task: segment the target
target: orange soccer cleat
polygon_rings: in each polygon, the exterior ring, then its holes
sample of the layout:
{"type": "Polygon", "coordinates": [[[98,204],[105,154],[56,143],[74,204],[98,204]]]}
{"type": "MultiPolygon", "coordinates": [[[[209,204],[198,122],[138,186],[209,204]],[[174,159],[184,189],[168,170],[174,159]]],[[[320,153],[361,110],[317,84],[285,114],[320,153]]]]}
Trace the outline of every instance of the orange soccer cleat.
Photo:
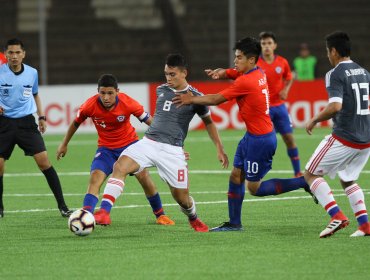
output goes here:
{"type": "Polygon", "coordinates": [[[166,215],[161,215],[156,219],[156,223],[160,225],[175,225],[175,222],[172,220],[166,215]]]}

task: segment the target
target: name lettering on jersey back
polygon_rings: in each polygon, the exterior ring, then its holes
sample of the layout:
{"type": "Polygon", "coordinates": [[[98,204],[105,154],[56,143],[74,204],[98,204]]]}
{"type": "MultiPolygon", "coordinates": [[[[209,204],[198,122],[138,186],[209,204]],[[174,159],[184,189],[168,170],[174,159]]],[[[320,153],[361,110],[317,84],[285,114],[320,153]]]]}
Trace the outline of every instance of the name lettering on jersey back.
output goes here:
{"type": "Polygon", "coordinates": [[[366,75],[365,70],[362,68],[356,68],[358,69],[353,69],[345,70],[345,72],[347,76],[362,75],[366,75]]]}

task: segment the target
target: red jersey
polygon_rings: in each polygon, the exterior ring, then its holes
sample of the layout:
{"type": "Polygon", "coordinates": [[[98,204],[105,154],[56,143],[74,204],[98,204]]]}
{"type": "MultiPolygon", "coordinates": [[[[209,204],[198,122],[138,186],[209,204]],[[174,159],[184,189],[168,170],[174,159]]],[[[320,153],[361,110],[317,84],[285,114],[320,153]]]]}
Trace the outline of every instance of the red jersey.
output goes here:
{"type": "Polygon", "coordinates": [[[98,134],[98,147],[102,146],[113,149],[123,147],[139,139],[134,128],[130,122],[130,116],[133,115],[142,121],[147,115],[142,105],[135,100],[123,93],[118,93],[115,107],[110,112],[102,105],[98,94],[91,97],[82,104],[75,119],[76,123],[81,123],[88,118],[92,118],[98,134]]]}
{"type": "Polygon", "coordinates": [[[262,57],[259,58],[257,64],[265,73],[267,77],[267,81],[269,89],[270,99],[270,106],[278,106],[284,103],[284,100],[281,100],[279,95],[280,91],[284,88],[284,81],[288,81],[292,79],[292,75],[290,67],[288,61],[284,58],[280,56],[275,55],[274,61],[270,64],[265,61],[262,57]]]}
{"type": "MultiPolygon", "coordinates": [[[[269,90],[270,100],[270,107],[278,106],[284,103],[284,100],[281,100],[279,95],[280,91],[284,88],[284,81],[288,81],[292,79],[292,75],[290,67],[288,61],[284,58],[280,56],[276,55],[273,62],[270,64],[265,61],[262,57],[259,57],[257,64],[265,73],[267,77],[267,81],[269,90]]],[[[227,76],[231,79],[235,79],[243,73],[239,73],[234,69],[227,69],[226,72],[227,76]]]]}
{"type": "Polygon", "coordinates": [[[266,76],[261,69],[258,67],[250,71],[237,77],[233,84],[231,86],[220,92],[227,100],[236,99],[237,104],[238,104],[241,117],[245,123],[248,132],[254,135],[261,135],[269,133],[273,131],[273,125],[269,115],[269,96],[266,78],[266,76]]]}
{"type": "Polygon", "coordinates": [[[7,63],[7,61],[6,56],[2,53],[0,51],[0,65],[7,63]]]}

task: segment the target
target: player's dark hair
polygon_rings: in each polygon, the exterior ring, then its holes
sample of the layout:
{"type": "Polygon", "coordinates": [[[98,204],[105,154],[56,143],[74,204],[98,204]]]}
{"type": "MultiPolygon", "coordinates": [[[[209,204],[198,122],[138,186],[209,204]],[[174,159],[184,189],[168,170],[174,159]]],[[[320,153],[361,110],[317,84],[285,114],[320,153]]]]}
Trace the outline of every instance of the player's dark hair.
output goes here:
{"type": "Polygon", "coordinates": [[[20,46],[22,50],[24,50],[24,46],[23,42],[19,39],[15,38],[11,38],[13,39],[8,40],[5,46],[5,51],[8,47],[9,46],[14,45],[18,45],[20,46]]]}
{"type": "Polygon", "coordinates": [[[235,43],[234,50],[240,50],[247,58],[254,57],[255,57],[256,64],[259,56],[260,56],[261,52],[261,47],[260,42],[256,39],[252,37],[247,37],[245,38],[240,40],[235,43]]]}
{"type": "Polygon", "coordinates": [[[270,38],[272,38],[275,43],[277,42],[276,39],[276,37],[274,33],[270,31],[264,31],[260,33],[259,36],[259,40],[270,38]]]}
{"type": "Polygon", "coordinates": [[[98,83],[98,88],[103,87],[112,87],[116,89],[118,88],[118,84],[117,79],[114,75],[110,74],[104,74],[99,78],[98,83]]]}
{"type": "Polygon", "coordinates": [[[187,63],[183,55],[177,53],[175,54],[171,54],[167,55],[165,62],[165,64],[169,66],[170,67],[178,67],[182,69],[187,69],[187,63]]]}
{"type": "Polygon", "coordinates": [[[326,36],[326,45],[329,50],[333,48],[335,48],[338,53],[341,57],[346,57],[350,56],[351,52],[351,44],[349,36],[344,32],[340,31],[336,31],[326,36]]]}

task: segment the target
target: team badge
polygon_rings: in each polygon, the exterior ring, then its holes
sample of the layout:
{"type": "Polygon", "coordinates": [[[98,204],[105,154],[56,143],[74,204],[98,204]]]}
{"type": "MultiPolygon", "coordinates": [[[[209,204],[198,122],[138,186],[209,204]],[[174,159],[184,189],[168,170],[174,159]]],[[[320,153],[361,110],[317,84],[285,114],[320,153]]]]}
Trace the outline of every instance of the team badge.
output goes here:
{"type": "Polygon", "coordinates": [[[276,73],[280,74],[282,72],[282,68],[279,66],[275,68],[276,73]]]}
{"type": "Polygon", "coordinates": [[[123,122],[125,120],[125,116],[118,116],[117,118],[118,122],[123,122]]]}

